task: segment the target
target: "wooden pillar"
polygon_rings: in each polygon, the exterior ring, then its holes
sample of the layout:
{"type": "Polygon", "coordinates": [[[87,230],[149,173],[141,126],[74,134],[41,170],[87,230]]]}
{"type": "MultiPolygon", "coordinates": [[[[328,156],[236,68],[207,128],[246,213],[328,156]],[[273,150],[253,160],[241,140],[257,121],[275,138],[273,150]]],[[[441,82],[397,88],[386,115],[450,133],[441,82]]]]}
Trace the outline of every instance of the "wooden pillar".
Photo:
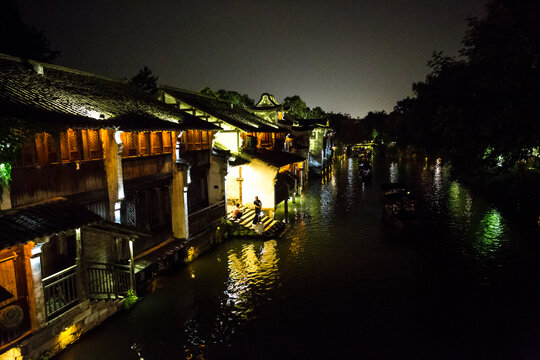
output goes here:
{"type": "Polygon", "coordinates": [[[243,189],[242,188],[242,184],[244,179],[242,177],[242,168],[243,167],[239,166],[239,176],[237,180],[238,181],[239,191],[239,201],[242,206],[243,204],[243,198],[242,193],[243,189]]]}
{"type": "Polygon", "coordinates": [[[134,239],[129,239],[129,243],[130,261],[130,286],[133,291],[134,295],[136,296],[135,274],[134,260],[133,245],[134,239]]]}
{"type": "MultiPolygon", "coordinates": [[[[286,199],[285,198],[284,206],[285,222],[288,223],[288,195],[286,199]]],[[[287,184],[287,196],[289,193],[289,189],[287,184]]]]}
{"type": "Polygon", "coordinates": [[[122,168],[122,152],[123,146],[120,135],[121,135],[121,131],[109,130],[101,130],[102,134],[102,138],[104,159],[104,164],[107,182],[107,188],[109,203],[109,220],[119,223],[121,217],[120,213],[122,200],[124,199],[123,177],[122,168]]]}
{"type": "Polygon", "coordinates": [[[32,288],[29,288],[29,302],[30,312],[34,314],[31,318],[31,323],[32,329],[42,329],[46,324],[47,318],[46,320],[45,302],[44,291],[42,281],[41,254],[44,243],[48,242],[48,238],[46,238],[47,241],[40,243],[36,243],[31,250],[31,255],[29,259],[31,274],[30,272],[32,288]]]}
{"type": "Polygon", "coordinates": [[[76,251],[76,260],[77,270],[76,269],[77,294],[80,301],[86,298],[86,294],[85,271],[85,265],[83,259],[83,254],[82,239],[81,228],[75,229],[76,251]]]}
{"type": "Polygon", "coordinates": [[[176,150],[173,154],[173,166],[172,173],[173,177],[171,185],[171,207],[172,227],[173,237],[180,239],[187,239],[189,236],[188,209],[188,200],[187,196],[188,186],[188,178],[189,164],[180,162],[179,140],[181,135],[181,132],[177,137],[176,150]]]}

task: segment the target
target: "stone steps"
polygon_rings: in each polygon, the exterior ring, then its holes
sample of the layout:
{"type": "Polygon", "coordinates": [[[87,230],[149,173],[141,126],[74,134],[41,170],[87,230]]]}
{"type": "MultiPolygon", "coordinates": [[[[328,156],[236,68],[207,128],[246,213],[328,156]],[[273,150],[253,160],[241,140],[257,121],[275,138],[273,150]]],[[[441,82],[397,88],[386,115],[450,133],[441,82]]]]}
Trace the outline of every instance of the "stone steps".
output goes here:
{"type": "MultiPolygon", "coordinates": [[[[262,236],[267,237],[273,237],[280,236],[283,232],[286,227],[285,223],[270,218],[265,215],[261,217],[260,221],[263,225],[263,232],[262,236]]],[[[252,228],[253,220],[255,216],[255,211],[244,206],[241,209],[243,213],[242,217],[237,220],[233,220],[231,211],[228,215],[228,219],[233,222],[237,224],[246,228],[252,228]]]]}

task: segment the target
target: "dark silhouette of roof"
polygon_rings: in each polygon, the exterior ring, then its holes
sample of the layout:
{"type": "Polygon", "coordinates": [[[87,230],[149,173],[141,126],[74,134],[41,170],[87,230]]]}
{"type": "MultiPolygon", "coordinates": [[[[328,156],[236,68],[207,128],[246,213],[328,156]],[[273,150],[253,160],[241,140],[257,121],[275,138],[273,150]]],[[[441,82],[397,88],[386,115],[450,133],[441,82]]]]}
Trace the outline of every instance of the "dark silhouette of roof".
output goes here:
{"type": "Polygon", "coordinates": [[[255,150],[243,150],[243,154],[244,153],[252,157],[262,161],[270,165],[278,168],[286,165],[291,164],[298,162],[304,161],[305,158],[296,154],[283,151],[272,150],[262,149],[257,149],[255,150]]]}
{"type": "Polygon", "coordinates": [[[27,60],[0,54],[0,105],[2,109],[0,116],[11,116],[36,124],[69,127],[107,128],[115,126],[106,122],[112,119],[134,114],[134,123],[143,119],[139,115],[144,114],[146,121],[153,117],[155,126],[165,121],[175,123],[174,128],[215,130],[219,128],[192,115],[164,104],[128,82],[118,80],[54,65],[27,60]]]}
{"type": "Polygon", "coordinates": [[[160,89],[178,100],[210,115],[222,121],[247,132],[287,132],[287,129],[279,125],[274,124],[262,118],[239,106],[234,106],[227,102],[216,99],[190,91],[175,88],[168,86],[161,86],[160,89]]]}

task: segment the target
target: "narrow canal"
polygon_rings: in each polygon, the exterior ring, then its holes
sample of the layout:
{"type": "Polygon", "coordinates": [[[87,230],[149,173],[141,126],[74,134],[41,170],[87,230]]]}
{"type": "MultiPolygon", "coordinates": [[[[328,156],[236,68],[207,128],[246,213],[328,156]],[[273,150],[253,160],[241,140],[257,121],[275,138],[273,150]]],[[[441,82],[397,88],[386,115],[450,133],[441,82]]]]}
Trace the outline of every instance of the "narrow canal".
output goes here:
{"type": "Polygon", "coordinates": [[[523,229],[483,199],[449,178],[448,170],[433,163],[391,160],[378,155],[374,161],[374,175],[371,182],[364,184],[358,178],[356,159],[339,159],[328,183],[312,179],[307,190],[289,209],[290,229],[282,239],[265,241],[231,240],[188,265],[172,270],[153,281],[143,299],[133,310],[120,313],[58,356],[58,360],[139,359],[130,346],[138,342],[143,359],[523,359],[540,359],[540,250],[538,233],[523,229]],[[416,234],[409,234],[384,221],[381,216],[381,182],[398,181],[410,186],[421,200],[424,224],[416,234]]]}

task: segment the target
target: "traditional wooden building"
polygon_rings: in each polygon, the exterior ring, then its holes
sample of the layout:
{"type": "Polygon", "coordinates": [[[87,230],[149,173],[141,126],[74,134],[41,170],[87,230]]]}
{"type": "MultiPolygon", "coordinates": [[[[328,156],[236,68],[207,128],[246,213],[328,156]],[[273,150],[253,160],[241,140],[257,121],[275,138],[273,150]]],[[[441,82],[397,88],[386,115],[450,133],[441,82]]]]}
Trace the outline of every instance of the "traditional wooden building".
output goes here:
{"type": "Polygon", "coordinates": [[[186,249],[200,233],[225,215],[225,178],[228,153],[212,149],[212,139],[219,127],[154,99],[129,83],[62,67],[0,54],[0,131],[7,135],[0,140],[0,148],[5,156],[13,148],[20,148],[15,157],[2,156],[2,177],[11,179],[3,186],[0,207],[0,270],[0,358],[37,358],[40,352],[56,352],[117,310],[119,301],[93,302],[103,297],[121,299],[134,284],[135,277],[154,265],[148,258],[167,248],[186,249]]]}
{"type": "Polygon", "coordinates": [[[248,110],[254,113],[258,116],[263,118],[273,123],[285,123],[285,116],[286,110],[283,105],[276,100],[274,95],[267,93],[263,93],[260,98],[258,102],[248,110]]]}
{"type": "Polygon", "coordinates": [[[305,158],[285,150],[289,129],[276,122],[264,119],[243,108],[193,92],[162,85],[160,89],[159,99],[166,102],[223,128],[215,136],[216,145],[231,152],[226,184],[228,205],[233,205],[237,202],[250,207],[256,195],[263,202],[263,210],[272,215],[277,205],[288,199],[296,190],[299,183],[298,178],[299,169],[303,166],[305,158]]]}
{"type": "Polygon", "coordinates": [[[334,138],[335,132],[330,126],[327,119],[302,119],[293,117],[289,115],[285,115],[286,120],[291,128],[291,133],[293,137],[292,148],[297,149],[298,153],[308,159],[308,169],[319,176],[323,170],[331,166],[334,154],[335,142],[334,138]]]}

